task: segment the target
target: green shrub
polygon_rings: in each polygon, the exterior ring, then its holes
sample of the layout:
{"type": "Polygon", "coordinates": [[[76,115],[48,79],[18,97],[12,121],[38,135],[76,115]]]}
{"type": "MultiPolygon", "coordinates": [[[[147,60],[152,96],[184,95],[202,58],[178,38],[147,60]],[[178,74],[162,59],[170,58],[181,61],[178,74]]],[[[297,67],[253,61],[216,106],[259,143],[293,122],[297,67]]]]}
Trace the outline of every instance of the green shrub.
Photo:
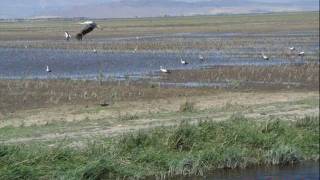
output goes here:
{"type": "Polygon", "coordinates": [[[190,150],[193,146],[195,142],[195,136],[196,130],[193,126],[186,123],[182,123],[169,135],[167,144],[168,144],[169,149],[184,151],[186,151],[190,150]]]}
{"type": "Polygon", "coordinates": [[[126,135],[121,136],[117,143],[118,145],[118,150],[123,153],[129,153],[134,149],[139,148],[143,148],[147,146],[150,141],[148,141],[149,137],[145,132],[138,131],[140,132],[136,133],[133,133],[126,135]]]}
{"type": "Polygon", "coordinates": [[[93,180],[108,179],[112,179],[116,175],[116,171],[110,161],[104,160],[106,159],[102,159],[91,163],[87,165],[81,174],[81,179],[86,180],[93,180]]]}

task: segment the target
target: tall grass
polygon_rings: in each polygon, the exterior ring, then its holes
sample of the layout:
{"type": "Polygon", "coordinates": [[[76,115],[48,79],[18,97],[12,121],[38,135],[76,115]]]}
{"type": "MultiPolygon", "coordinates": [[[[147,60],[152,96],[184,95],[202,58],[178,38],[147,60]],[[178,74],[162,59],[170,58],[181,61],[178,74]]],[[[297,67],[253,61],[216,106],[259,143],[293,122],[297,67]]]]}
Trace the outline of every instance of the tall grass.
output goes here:
{"type": "Polygon", "coordinates": [[[216,66],[210,69],[198,70],[177,70],[172,73],[167,77],[167,81],[172,82],[203,82],[207,83],[214,82],[229,82],[232,86],[237,87],[246,86],[254,87],[258,85],[262,87],[273,87],[282,86],[286,87],[291,86],[291,88],[296,88],[319,89],[319,67],[318,63],[308,63],[303,65],[290,65],[268,66],[216,66]]]}
{"type": "Polygon", "coordinates": [[[188,89],[175,87],[169,88],[161,88],[161,91],[155,91],[154,87],[151,87],[149,83],[143,80],[139,81],[131,81],[130,84],[125,82],[121,83],[112,80],[104,81],[100,84],[95,81],[85,81],[77,80],[62,79],[58,80],[0,80],[0,109],[2,113],[24,109],[28,109],[69,104],[85,105],[92,104],[98,105],[99,104],[113,104],[118,101],[143,100],[181,96],[187,96],[208,94],[216,90],[212,89],[202,89],[190,88],[188,89]]]}
{"type": "Polygon", "coordinates": [[[163,178],[178,175],[202,175],[211,170],[222,168],[244,168],[256,165],[285,165],[298,163],[303,160],[316,158],[319,154],[319,117],[312,118],[308,117],[290,122],[279,120],[270,120],[266,122],[259,122],[236,114],[229,120],[220,122],[202,121],[194,125],[185,122],[173,127],[162,127],[147,131],[127,134],[109,139],[100,139],[95,142],[90,142],[82,149],[72,148],[61,142],[57,147],[49,147],[45,144],[21,145],[0,145],[0,179],[105,179],[155,177],[163,178]]]}

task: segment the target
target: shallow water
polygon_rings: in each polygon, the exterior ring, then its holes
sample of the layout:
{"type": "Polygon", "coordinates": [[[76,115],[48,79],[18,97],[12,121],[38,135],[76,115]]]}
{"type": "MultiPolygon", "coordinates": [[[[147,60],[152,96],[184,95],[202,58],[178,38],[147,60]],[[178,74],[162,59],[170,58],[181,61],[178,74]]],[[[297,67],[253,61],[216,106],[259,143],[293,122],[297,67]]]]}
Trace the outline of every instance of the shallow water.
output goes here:
{"type": "Polygon", "coordinates": [[[204,177],[176,177],[175,180],[180,180],[184,179],[189,180],[198,180],[202,179],[211,180],[319,180],[319,162],[306,162],[298,165],[281,167],[277,166],[269,167],[259,167],[247,169],[229,170],[219,170],[212,173],[204,177]]]}
{"type": "MultiPolygon", "coordinates": [[[[5,79],[38,78],[40,79],[53,78],[93,79],[102,74],[106,77],[118,77],[131,76],[136,77],[157,74],[161,65],[171,70],[182,69],[195,69],[204,68],[217,65],[253,65],[262,66],[286,64],[292,64],[292,61],[277,59],[266,61],[260,59],[236,58],[227,58],[218,53],[211,53],[205,54],[206,60],[202,63],[198,58],[198,53],[190,51],[184,54],[183,58],[189,62],[188,66],[180,64],[180,54],[173,52],[139,52],[135,53],[131,52],[99,52],[95,53],[91,51],[70,50],[52,49],[38,49],[4,48],[0,48],[0,78],[5,79]],[[48,74],[45,70],[47,64],[53,72],[48,74]]],[[[299,60],[293,63],[304,63],[299,60]]]]}

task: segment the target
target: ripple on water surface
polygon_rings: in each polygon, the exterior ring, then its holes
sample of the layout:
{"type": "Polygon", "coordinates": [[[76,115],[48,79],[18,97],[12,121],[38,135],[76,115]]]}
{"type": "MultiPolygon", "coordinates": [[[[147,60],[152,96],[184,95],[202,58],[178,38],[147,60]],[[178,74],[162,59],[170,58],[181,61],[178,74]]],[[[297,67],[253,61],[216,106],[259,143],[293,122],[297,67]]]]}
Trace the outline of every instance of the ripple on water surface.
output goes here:
{"type": "Polygon", "coordinates": [[[106,76],[120,77],[126,75],[133,75],[135,76],[151,74],[159,71],[160,65],[172,70],[177,69],[195,69],[204,68],[217,65],[255,65],[260,66],[285,64],[292,63],[291,61],[276,59],[268,61],[264,61],[260,59],[228,58],[225,57],[219,53],[212,52],[205,55],[206,59],[202,63],[198,58],[199,52],[189,51],[182,56],[190,63],[187,65],[182,65],[180,62],[180,56],[181,54],[173,52],[140,52],[136,53],[128,52],[101,52],[95,53],[91,51],[70,50],[52,49],[38,49],[0,48],[0,74],[1,78],[9,79],[22,78],[70,78],[91,79],[102,73],[106,76]],[[45,68],[48,65],[52,71],[50,74],[46,73],[45,68]]]}

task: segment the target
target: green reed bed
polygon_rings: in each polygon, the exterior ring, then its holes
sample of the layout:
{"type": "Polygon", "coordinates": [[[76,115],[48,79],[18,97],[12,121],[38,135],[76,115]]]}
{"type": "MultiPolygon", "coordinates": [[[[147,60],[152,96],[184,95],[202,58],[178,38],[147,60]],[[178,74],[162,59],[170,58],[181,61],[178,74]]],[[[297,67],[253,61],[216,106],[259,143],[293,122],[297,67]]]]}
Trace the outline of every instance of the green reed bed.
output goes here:
{"type": "Polygon", "coordinates": [[[240,115],[235,115],[226,121],[214,122],[207,119],[193,125],[185,122],[175,127],[162,127],[107,139],[98,138],[94,141],[89,142],[81,148],[72,148],[65,142],[58,142],[53,146],[37,143],[29,145],[0,145],[0,179],[111,179],[157,177],[162,178],[177,175],[202,175],[211,170],[223,168],[246,168],[259,165],[285,165],[297,163],[304,160],[319,160],[319,117],[307,117],[290,122],[277,119],[262,122],[246,118],[240,115]]]}

